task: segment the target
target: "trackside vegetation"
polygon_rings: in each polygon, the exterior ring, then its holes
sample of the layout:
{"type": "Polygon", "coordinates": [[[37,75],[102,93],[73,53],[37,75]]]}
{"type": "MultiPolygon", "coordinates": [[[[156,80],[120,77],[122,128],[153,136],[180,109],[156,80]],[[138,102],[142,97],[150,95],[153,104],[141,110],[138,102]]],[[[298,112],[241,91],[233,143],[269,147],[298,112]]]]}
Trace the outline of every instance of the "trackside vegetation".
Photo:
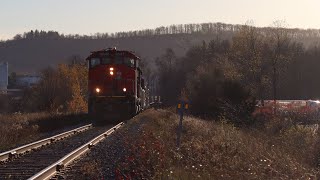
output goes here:
{"type": "Polygon", "coordinates": [[[53,132],[57,132],[66,128],[85,123],[89,123],[89,119],[86,114],[87,110],[86,93],[87,95],[87,70],[86,66],[80,63],[75,63],[71,64],[60,64],[57,69],[51,68],[44,69],[41,73],[41,80],[39,84],[23,90],[24,93],[21,99],[16,100],[11,98],[10,96],[0,96],[1,105],[0,124],[0,151],[7,150],[11,148],[37,140],[47,136],[53,132]]]}
{"type": "Polygon", "coordinates": [[[44,112],[39,112],[35,113],[24,113],[26,114],[18,113],[12,114],[0,115],[0,152],[2,152],[16,147],[25,144],[33,142],[37,140],[45,138],[67,130],[80,124],[89,123],[88,118],[86,114],[59,114],[44,112]]]}
{"type": "MultiPolygon", "coordinates": [[[[183,129],[180,150],[176,146],[176,135],[179,117],[173,110],[167,109],[149,109],[130,121],[125,127],[114,134],[116,139],[121,139],[119,147],[126,153],[121,155],[115,153],[113,159],[112,166],[103,158],[87,160],[82,162],[82,171],[77,174],[85,179],[102,179],[109,176],[104,173],[104,169],[115,168],[110,170],[114,173],[114,178],[143,179],[261,179],[317,179],[319,175],[318,165],[319,161],[318,157],[320,149],[318,144],[320,137],[317,129],[315,132],[312,127],[300,126],[294,123],[293,119],[283,122],[276,118],[265,119],[266,123],[263,127],[247,128],[238,128],[223,119],[219,121],[209,121],[189,116],[185,117],[183,123],[183,129]]],[[[113,142],[105,142],[110,144],[110,148],[115,148],[113,142]]],[[[105,152],[99,151],[102,158],[105,152]]]]}

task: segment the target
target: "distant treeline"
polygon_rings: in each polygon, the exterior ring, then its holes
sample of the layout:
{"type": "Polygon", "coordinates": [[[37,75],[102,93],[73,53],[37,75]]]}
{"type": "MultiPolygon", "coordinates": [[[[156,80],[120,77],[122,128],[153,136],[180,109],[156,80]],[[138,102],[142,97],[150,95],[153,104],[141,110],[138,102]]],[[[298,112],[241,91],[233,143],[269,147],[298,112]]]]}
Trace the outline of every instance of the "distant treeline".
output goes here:
{"type": "Polygon", "coordinates": [[[320,46],[314,46],[309,48],[305,48],[302,43],[297,41],[295,36],[292,31],[276,24],[273,28],[269,28],[269,31],[251,26],[244,26],[235,34],[231,40],[225,39],[218,35],[208,43],[203,40],[203,43],[190,48],[183,57],[178,57],[172,49],[167,49],[163,55],[156,60],[158,69],[160,93],[164,104],[173,105],[180,99],[186,99],[192,102],[192,112],[196,115],[200,115],[206,117],[213,117],[228,114],[230,119],[241,122],[249,119],[251,113],[254,108],[254,99],[320,99],[320,84],[318,80],[320,76],[320,46]]]}
{"type": "MultiPolygon", "coordinates": [[[[240,31],[245,25],[218,23],[203,23],[199,24],[181,24],[177,25],[163,26],[153,29],[148,29],[132,31],[121,32],[111,33],[96,33],[92,35],[69,34],[69,35],[60,34],[59,32],[55,31],[31,30],[30,32],[26,32],[22,34],[18,34],[13,38],[14,40],[27,39],[99,39],[118,38],[141,37],[155,36],[159,35],[182,34],[215,34],[228,33],[232,36],[240,31]]],[[[293,29],[287,28],[288,31],[292,36],[295,40],[301,41],[312,38],[320,38],[320,29],[301,29],[295,28],[293,29]]],[[[266,32],[270,31],[271,27],[263,27],[259,28],[262,32],[266,32]]]]}

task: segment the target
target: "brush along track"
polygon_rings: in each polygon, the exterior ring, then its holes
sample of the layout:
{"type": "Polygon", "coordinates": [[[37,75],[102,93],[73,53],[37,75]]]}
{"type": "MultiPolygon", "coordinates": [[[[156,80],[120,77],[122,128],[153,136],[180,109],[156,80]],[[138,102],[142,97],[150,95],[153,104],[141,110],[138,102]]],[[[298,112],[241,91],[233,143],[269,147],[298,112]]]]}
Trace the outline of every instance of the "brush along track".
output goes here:
{"type": "MultiPolygon", "coordinates": [[[[53,164],[69,153],[86,143],[93,138],[99,135],[107,130],[110,126],[108,127],[98,127],[89,129],[86,131],[57,142],[53,142],[50,146],[45,146],[41,148],[33,150],[35,151],[25,155],[19,158],[0,164],[0,179],[25,179],[29,178],[33,176],[42,170],[53,164]]],[[[43,179],[42,177],[38,179],[43,179]]]]}

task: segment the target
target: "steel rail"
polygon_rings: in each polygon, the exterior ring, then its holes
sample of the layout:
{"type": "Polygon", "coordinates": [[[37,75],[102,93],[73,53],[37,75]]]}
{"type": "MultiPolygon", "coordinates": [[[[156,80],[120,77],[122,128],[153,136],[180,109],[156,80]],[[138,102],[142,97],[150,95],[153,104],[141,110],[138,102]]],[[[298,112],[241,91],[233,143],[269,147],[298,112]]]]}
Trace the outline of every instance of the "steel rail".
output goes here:
{"type": "Polygon", "coordinates": [[[99,135],[85,144],[78,148],[72,152],[68,154],[56,162],[52,164],[38,173],[28,179],[29,180],[46,180],[50,178],[55,175],[55,174],[74,160],[86,152],[92,147],[96,144],[98,143],[114,132],[116,130],[121,127],[124,123],[122,122],[112,128],[99,135]]]}
{"type": "Polygon", "coordinates": [[[3,161],[10,159],[16,156],[17,155],[21,154],[34,149],[41,147],[41,146],[49,144],[53,142],[69,136],[78,132],[81,132],[86,130],[92,127],[92,124],[88,124],[88,125],[83,126],[66,132],[47,138],[41,140],[28,144],[16,148],[2,153],[0,153],[0,162],[3,161]]]}

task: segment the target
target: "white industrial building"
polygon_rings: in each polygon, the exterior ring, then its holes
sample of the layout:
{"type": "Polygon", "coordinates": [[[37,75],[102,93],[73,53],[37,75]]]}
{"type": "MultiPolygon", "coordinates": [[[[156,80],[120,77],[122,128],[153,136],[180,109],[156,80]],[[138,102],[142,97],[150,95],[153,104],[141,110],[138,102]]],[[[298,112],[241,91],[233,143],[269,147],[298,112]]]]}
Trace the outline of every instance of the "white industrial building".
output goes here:
{"type": "Polygon", "coordinates": [[[40,76],[34,75],[18,75],[16,78],[16,85],[22,87],[30,87],[36,84],[38,84],[41,79],[40,76]]]}
{"type": "Polygon", "coordinates": [[[8,81],[8,62],[0,62],[0,91],[7,91],[8,81]]]}

